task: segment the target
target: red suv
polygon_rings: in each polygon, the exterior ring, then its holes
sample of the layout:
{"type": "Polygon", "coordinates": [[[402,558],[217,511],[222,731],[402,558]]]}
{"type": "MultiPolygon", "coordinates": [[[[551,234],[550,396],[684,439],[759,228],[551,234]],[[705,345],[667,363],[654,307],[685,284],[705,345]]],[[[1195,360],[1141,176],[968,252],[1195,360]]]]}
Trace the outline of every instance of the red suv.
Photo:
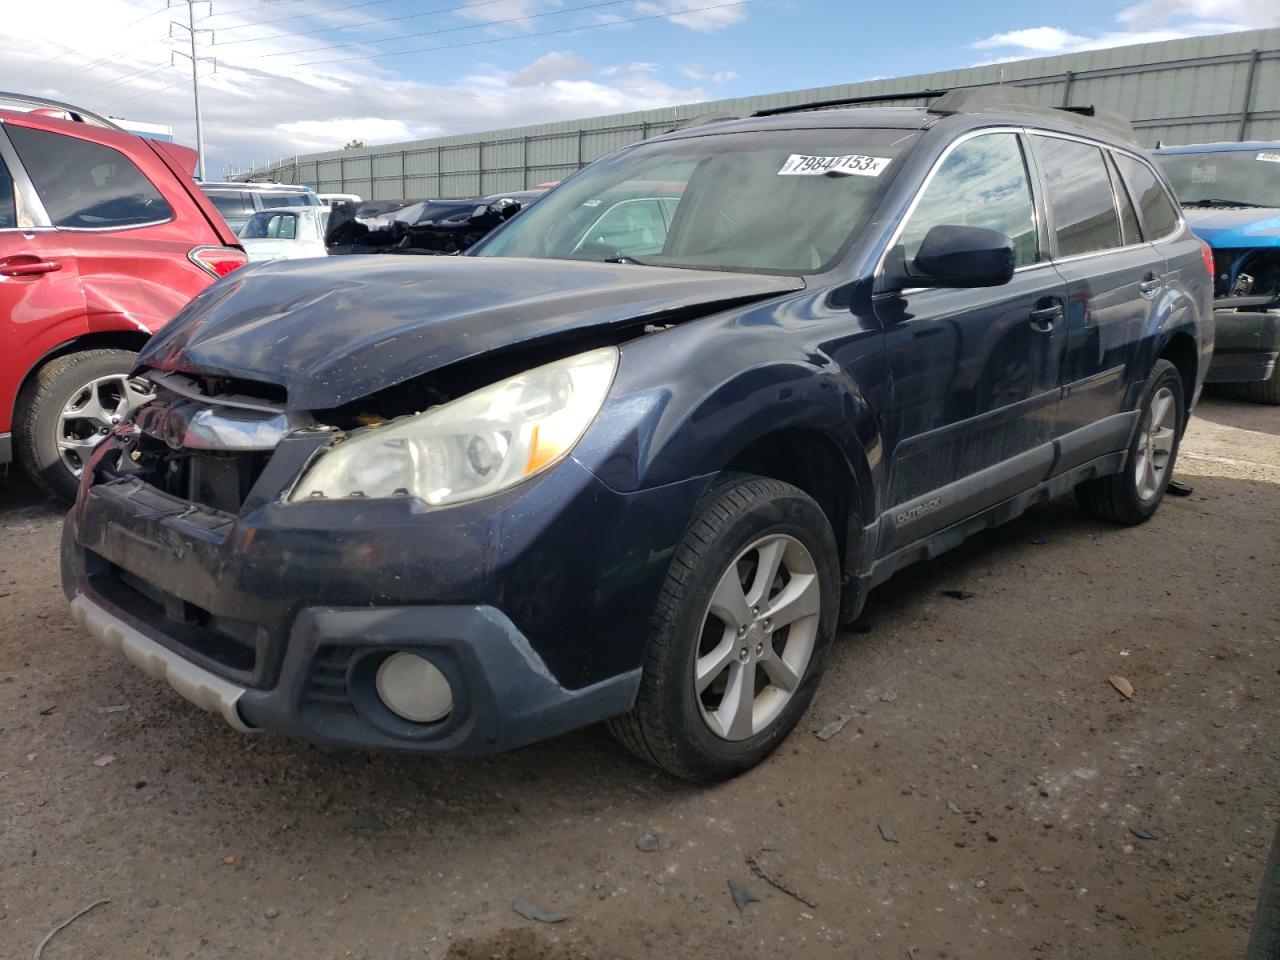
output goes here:
{"type": "Polygon", "coordinates": [[[147,382],[130,376],[135,352],[195,294],[247,261],[232,232],[192,178],[196,153],[190,149],[129,134],[105,119],[59,104],[0,93],[0,465],[17,458],[36,481],[54,493],[71,499],[90,451],[151,394],[147,382]],[[16,100],[38,109],[5,109],[16,100]]]}

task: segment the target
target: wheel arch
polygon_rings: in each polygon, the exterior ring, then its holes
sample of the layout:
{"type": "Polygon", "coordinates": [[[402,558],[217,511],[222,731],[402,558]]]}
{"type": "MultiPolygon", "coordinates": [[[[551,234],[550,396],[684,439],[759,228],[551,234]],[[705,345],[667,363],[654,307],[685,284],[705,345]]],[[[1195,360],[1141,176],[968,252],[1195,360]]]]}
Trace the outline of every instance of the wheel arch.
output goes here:
{"type": "Polygon", "coordinates": [[[1177,368],[1182,384],[1185,409],[1189,411],[1194,401],[1199,371],[1199,350],[1195,338],[1186,329],[1180,329],[1169,334],[1160,345],[1157,354],[1157,359],[1169,360],[1177,368]]]}
{"type": "Polygon", "coordinates": [[[137,330],[118,330],[87,333],[65,341],[39,355],[28,365],[13,399],[11,415],[16,414],[22,398],[34,383],[41,369],[51,361],[70,354],[98,349],[118,349],[137,353],[148,341],[151,335],[137,330]]]}

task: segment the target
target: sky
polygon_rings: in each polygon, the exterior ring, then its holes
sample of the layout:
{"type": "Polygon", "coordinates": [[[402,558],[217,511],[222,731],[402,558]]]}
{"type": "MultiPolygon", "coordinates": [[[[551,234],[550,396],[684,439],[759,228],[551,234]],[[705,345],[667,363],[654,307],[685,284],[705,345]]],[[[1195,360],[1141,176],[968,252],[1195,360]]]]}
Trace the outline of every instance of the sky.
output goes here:
{"type": "MultiPolygon", "coordinates": [[[[888,4],[866,0],[202,0],[194,5],[208,174],[211,179],[274,158],[339,148],[352,139],[375,144],[864,80],[1128,44],[1280,25],[1280,3],[1273,0],[1076,0],[1068,4],[927,0],[888,4]]],[[[0,23],[6,54],[0,62],[0,90],[21,91],[73,102],[107,115],[172,125],[179,143],[195,143],[186,3],[181,0],[48,0],[11,5],[0,23]]]]}

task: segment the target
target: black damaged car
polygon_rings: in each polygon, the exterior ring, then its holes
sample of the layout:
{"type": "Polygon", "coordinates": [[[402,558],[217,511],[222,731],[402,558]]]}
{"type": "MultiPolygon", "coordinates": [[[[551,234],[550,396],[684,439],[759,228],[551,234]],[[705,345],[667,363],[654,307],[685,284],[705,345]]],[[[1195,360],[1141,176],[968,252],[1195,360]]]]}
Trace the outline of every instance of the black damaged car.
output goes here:
{"type": "Polygon", "coordinates": [[[240,730],[270,730],[318,742],[468,756],[509,749],[602,720],[638,755],[690,780],[731,776],[762,760],[796,724],[812,698],[838,626],[855,618],[876,583],[1038,503],[1073,491],[1089,513],[1122,524],[1142,523],[1160,504],[1212,352],[1211,284],[1204,246],[1189,232],[1161,176],[1121,120],[1034,107],[1003,91],[953,91],[924,109],[807,110],[699,126],[626,148],[586,168],[460,258],[372,257],[254,264],[209,287],[152,341],[139,360],[156,396],[96,450],[65,528],[62,577],[75,619],[94,636],[240,730]]]}

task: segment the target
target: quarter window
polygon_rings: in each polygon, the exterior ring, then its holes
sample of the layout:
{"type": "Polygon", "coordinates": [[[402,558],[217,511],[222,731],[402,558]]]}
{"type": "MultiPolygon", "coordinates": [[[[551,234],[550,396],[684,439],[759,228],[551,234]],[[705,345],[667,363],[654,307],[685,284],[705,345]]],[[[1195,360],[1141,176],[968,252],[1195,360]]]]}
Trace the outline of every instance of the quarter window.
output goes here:
{"type": "Polygon", "coordinates": [[[1122,179],[1114,166],[1109,164],[1108,171],[1113,181],[1115,195],[1119,206],[1123,244],[1128,245],[1140,243],[1142,238],[1138,217],[1129,193],[1122,179]]]}
{"type": "Polygon", "coordinates": [[[11,229],[17,227],[15,194],[13,179],[4,160],[0,157],[0,229],[11,229]]]}
{"type": "Polygon", "coordinates": [[[902,242],[906,259],[914,259],[925,236],[936,225],[952,225],[982,227],[999,231],[1012,240],[1018,266],[1034,263],[1038,257],[1036,223],[1026,166],[1016,135],[1008,132],[983,135],[961,143],[948,156],[931,180],[903,232],[902,242]]]}
{"type": "Polygon", "coordinates": [[[1134,158],[1118,153],[1116,158],[1122,174],[1141,212],[1148,238],[1158,240],[1174,232],[1178,225],[1179,217],[1173,202],[1153,171],[1145,164],[1134,158]]]}
{"type": "Polygon", "coordinates": [[[1044,174],[1059,257],[1070,257],[1122,246],[1121,228],[1111,184],[1100,148],[1082,142],[1052,137],[1033,136],[1034,148],[1044,174]]]}
{"type": "Polygon", "coordinates": [[[123,228],[165,221],[173,218],[173,210],[152,183],[124,154],[110,147],[73,137],[9,124],[8,134],[53,224],[63,228],[123,228]]]}

